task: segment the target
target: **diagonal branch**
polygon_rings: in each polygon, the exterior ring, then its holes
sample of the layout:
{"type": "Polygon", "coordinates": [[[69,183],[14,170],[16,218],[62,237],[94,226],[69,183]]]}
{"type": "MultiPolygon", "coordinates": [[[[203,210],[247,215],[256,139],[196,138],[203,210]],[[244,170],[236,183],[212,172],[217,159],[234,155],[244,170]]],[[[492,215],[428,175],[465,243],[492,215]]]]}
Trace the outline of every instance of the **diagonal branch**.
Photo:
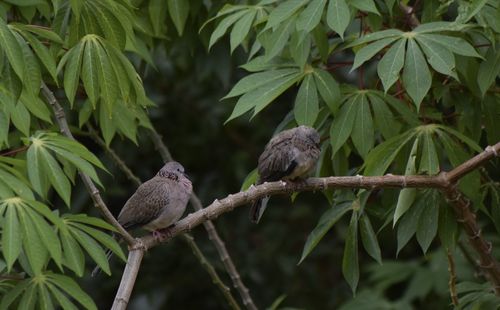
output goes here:
{"type": "MultiPolygon", "coordinates": [[[[213,242],[224,265],[232,281],[234,286],[238,291],[242,299],[244,305],[251,310],[256,310],[257,308],[250,295],[248,289],[244,284],[229,254],[212,221],[208,220],[203,223],[203,224],[209,236],[209,239],[213,242]]],[[[167,146],[163,142],[161,135],[153,128],[150,132],[151,139],[165,162],[174,160],[167,146]]],[[[202,210],[203,208],[201,201],[193,191],[193,193],[190,200],[193,207],[197,211],[202,210]]]]}
{"type": "MultiPolygon", "coordinates": [[[[104,216],[117,230],[123,238],[130,246],[136,243],[136,241],[118,222],[106,205],[93,181],[87,175],[80,171],[79,172],[80,176],[84,184],[94,203],[94,206],[99,209],[104,216]]],[[[52,108],[56,117],[56,120],[62,134],[71,139],[76,140],[71,133],[64,111],[52,92],[42,80],[41,88],[44,96],[52,108]]]]}
{"type": "MultiPolygon", "coordinates": [[[[240,308],[231,293],[229,288],[224,283],[213,266],[208,260],[196,243],[191,235],[186,233],[182,235],[181,234],[182,240],[186,242],[201,265],[207,272],[211,278],[213,283],[217,286],[232,309],[240,309],[240,308]]],[[[96,131],[92,125],[88,124],[86,125],[93,140],[105,150],[113,161],[126,176],[130,180],[138,187],[142,182],[129,168],[126,164],[114,150],[106,144],[96,131]]],[[[124,289],[119,290],[115,298],[115,302],[117,305],[128,304],[128,299],[123,292],[129,291],[124,289]]],[[[124,271],[121,282],[125,285],[130,285],[130,283],[134,283],[135,279],[132,279],[132,273],[124,271]]],[[[140,264],[139,260],[134,260],[127,263],[129,266],[129,270],[131,264],[140,264]]],[[[128,255],[138,255],[133,252],[128,255]]]]}

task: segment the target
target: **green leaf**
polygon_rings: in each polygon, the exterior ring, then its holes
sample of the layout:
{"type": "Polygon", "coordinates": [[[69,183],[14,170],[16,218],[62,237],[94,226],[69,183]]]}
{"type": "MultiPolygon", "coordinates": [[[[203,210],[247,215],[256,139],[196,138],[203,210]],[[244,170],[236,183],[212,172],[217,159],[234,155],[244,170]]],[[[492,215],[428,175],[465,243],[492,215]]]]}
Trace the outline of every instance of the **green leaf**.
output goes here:
{"type": "Polygon", "coordinates": [[[435,146],[430,132],[423,133],[423,138],[422,142],[423,146],[422,151],[418,173],[426,172],[430,175],[436,175],[439,171],[439,161],[435,146]]]}
{"type": "Polygon", "coordinates": [[[48,49],[37,39],[32,35],[26,32],[22,32],[23,37],[26,39],[35,52],[37,56],[45,67],[56,83],[57,83],[56,63],[52,55],[50,54],[48,49]]]}
{"type": "Polygon", "coordinates": [[[96,91],[100,91],[100,96],[109,111],[111,114],[112,108],[118,97],[118,92],[117,77],[116,77],[109,58],[104,49],[105,47],[101,46],[96,41],[94,56],[97,56],[97,60],[100,65],[97,66],[98,70],[98,79],[100,86],[96,91]]]}
{"type": "Polygon", "coordinates": [[[246,14],[246,10],[242,10],[244,11],[240,11],[228,16],[221,20],[217,27],[214,30],[210,38],[209,43],[209,50],[226,32],[228,28],[244,15],[246,14]]]}
{"type": "Polygon", "coordinates": [[[121,50],[125,49],[126,39],[126,31],[122,26],[119,19],[114,15],[117,14],[111,10],[113,9],[108,7],[100,1],[87,1],[86,4],[93,12],[95,18],[107,41],[114,45],[121,50]]]}
{"type": "Polygon", "coordinates": [[[377,71],[378,75],[381,80],[384,87],[385,92],[387,92],[393,84],[397,81],[399,77],[399,73],[403,67],[404,63],[404,59],[406,43],[407,39],[403,38],[394,43],[391,47],[378,63],[377,67],[377,71]]]}
{"type": "Polygon", "coordinates": [[[94,217],[90,217],[85,214],[65,214],[65,218],[73,222],[83,223],[88,225],[97,227],[111,231],[117,231],[115,227],[110,224],[99,218],[94,217]]]}
{"type": "Polygon", "coordinates": [[[351,5],[362,11],[367,12],[373,13],[379,15],[381,15],[380,14],[377,9],[373,0],[350,0],[350,5],[351,5]]]}
{"type": "Polygon", "coordinates": [[[72,237],[67,229],[61,231],[59,236],[61,241],[63,253],[63,260],[65,265],[76,273],[76,275],[80,277],[83,276],[84,268],[85,264],[85,260],[83,252],[78,244],[74,238],[72,237]]]}
{"type": "Polygon", "coordinates": [[[426,56],[429,63],[436,71],[441,73],[447,75],[451,76],[457,79],[456,73],[454,72],[455,64],[455,59],[452,52],[448,49],[439,44],[438,44],[431,40],[427,40],[425,37],[415,36],[416,39],[422,48],[426,56]]]}
{"type": "Polygon", "coordinates": [[[108,260],[104,251],[100,245],[92,238],[86,233],[78,229],[70,229],[72,235],[85,250],[89,255],[106,274],[110,275],[111,273],[108,260]]]}
{"type": "Polygon", "coordinates": [[[230,117],[226,121],[225,123],[241,115],[255,107],[255,111],[254,115],[260,111],[287,89],[302,77],[302,73],[298,72],[275,80],[244,94],[238,101],[230,117]]]}
{"type": "Polygon", "coordinates": [[[65,310],[78,310],[78,308],[60,291],[57,287],[50,283],[45,284],[55,298],[61,307],[65,310]]]}
{"type": "Polygon", "coordinates": [[[442,205],[439,209],[439,220],[438,231],[439,237],[441,242],[445,248],[454,249],[455,245],[458,238],[458,226],[453,211],[449,205],[442,205]]]}
{"type": "Polygon", "coordinates": [[[389,139],[398,133],[397,124],[391,111],[387,106],[385,102],[377,96],[370,93],[368,93],[368,97],[374,114],[374,120],[377,128],[378,128],[385,139],[389,139]]]}
{"type": "Polygon", "coordinates": [[[373,148],[374,142],[374,132],[372,116],[370,111],[370,107],[368,103],[368,97],[364,94],[360,94],[360,96],[356,96],[356,101],[352,104],[356,105],[356,117],[354,122],[355,126],[353,126],[351,137],[354,145],[358,151],[362,158],[365,158],[369,151],[373,148]]]}
{"type": "Polygon", "coordinates": [[[44,247],[41,239],[35,228],[35,225],[27,213],[30,211],[18,209],[18,215],[21,221],[21,227],[23,231],[24,238],[23,243],[23,248],[27,258],[33,271],[36,276],[41,273],[43,269],[48,257],[48,253],[46,248],[44,247]]]}
{"type": "Polygon", "coordinates": [[[266,52],[265,56],[267,60],[269,60],[278,55],[282,52],[288,42],[291,33],[295,27],[295,19],[289,19],[278,27],[270,36],[269,40],[273,43],[269,47],[263,44],[266,48],[266,52]]]}
{"type": "Polygon", "coordinates": [[[29,136],[30,131],[31,119],[30,114],[26,108],[22,103],[18,102],[10,112],[11,120],[15,127],[21,131],[25,136],[29,136]]]}
{"type": "Polygon", "coordinates": [[[291,75],[299,73],[299,69],[295,68],[287,68],[283,69],[271,70],[255,73],[247,76],[238,81],[228,94],[221,99],[229,98],[241,95],[249,92],[250,91],[278,80],[291,75]]]}
{"type": "Polygon", "coordinates": [[[59,288],[64,291],[69,295],[76,300],[83,306],[87,309],[93,310],[97,310],[97,308],[93,301],[78,285],[74,280],[69,277],[61,275],[56,274],[52,274],[49,276],[47,276],[50,282],[54,284],[59,288]]]}
{"type": "MultiPolygon", "coordinates": [[[[235,50],[238,45],[241,44],[249,32],[257,12],[256,10],[251,10],[240,19],[240,20],[236,22],[231,32],[230,37],[230,46],[231,54],[235,50]]],[[[187,1],[182,1],[185,2],[187,1]]]]}
{"type": "Polygon", "coordinates": [[[351,218],[350,224],[348,229],[345,243],[344,252],[342,263],[342,270],[344,277],[350,286],[354,294],[358,285],[359,277],[358,247],[358,223],[357,212],[353,212],[351,218]]]}
{"type": "Polygon", "coordinates": [[[326,211],[321,217],[317,225],[314,229],[309,235],[306,241],[299,264],[309,255],[319,242],[325,235],[333,226],[347,211],[351,209],[352,203],[351,201],[345,202],[333,206],[326,211]]]}
{"type": "Polygon", "coordinates": [[[38,298],[37,295],[36,287],[33,285],[31,285],[27,287],[20,299],[19,306],[18,304],[19,309],[33,309],[35,308],[35,304],[38,298]]]}
{"type": "Polygon", "coordinates": [[[397,256],[399,253],[408,242],[415,233],[417,229],[418,223],[424,208],[425,208],[426,201],[424,198],[425,194],[420,196],[419,196],[415,203],[414,202],[408,211],[404,214],[399,222],[397,232],[397,244],[398,242],[397,251],[397,256]]]}
{"type": "Polygon", "coordinates": [[[382,260],[380,248],[376,235],[372,227],[369,217],[365,214],[363,214],[360,219],[360,233],[362,242],[364,247],[368,254],[380,264],[382,264],[382,260]]]}
{"type": "Polygon", "coordinates": [[[500,132],[497,127],[500,122],[500,98],[497,96],[493,96],[487,95],[482,102],[483,106],[484,125],[487,135],[486,135],[488,143],[492,145],[500,141],[500,132]]]}
{"type": "Polygon", "coordinates": [[[327,11],[327,23],[330,28],[339,34],[342,39],[345,31],[350,21],[350,11],[348,6],[345,0],[330,0],[327,11]]]}
{"type": "Polygon", "coordinates": [[[18,51],[21,51],[21,47],[13,34],[7,25],[4,19],[0,17],[0,47],[5,53],[10,64],[17,75],[21,81],[24,81],[24,65],[23,54],[18,51]]]}
{"type": "Polygon", "coordinates": [[[476,57],[481,58],[481,55],[478,54],[473,46],[463,39],[458,37],[454,37],[437,34],[426,33],[424,34],[419,34],[417,38],[425,38],[425,39],[441,45],[456,54],[471,57],[476,57]]]}
{"type": "Polygon", "coordinates": [[[49,152],[42,147],[39,149],[40,161],[42,163],[44,172],[48,174],[50,181],[59,195],[69,208],[70,205],[71,187],[70,183],[60,166],[49,152]]]}
{"type": "Polygon", "coordinates": [[[296,97],[294,111],[294,115],[298,125],[302,125],[313,126],[315,122],[319,112],[319,108],[317,92],[315,83],[312,74],[308,74],[302,82],[296,97]]]}
{"type": "Polygon", "coordinates": [[[87,225],[76,223],[72,223],[71,225],[76,227],[81,230],[85,232],[93,238],[98,241],[114,253],[121,259],[125,262],[127,260],[125,255],[118,243],[115,239],[99,230],[87,226],[87,225]]]}
{"type": "MultiPolygon", "coordinates": [[[[64,76],[64,82],[63,82],[66,95],[72,106],[73,105],[76,92],[78,88],[81,69],[83,57],[84,45],[83,43],[79,43],[64,55],[59,66],[60,68],[66,56],[67,62],[65,67],[64,76]]],[[[57,70],[60,71],[60,69],[57,70]]]]}
{"type": "Polygon", "coordinates": [[[459,7],[458,12],[459,13],[455,21],[455,22],[460,23],[466,23],[476,15],[488,2],[488,0],[474,0],[476,1],[465,2],[461,2],[459,7]]]}
{"type": "Polygon", "coordinates": [[[256,168],[250,172],[245,178],[242,184],[240,191],[245,191],[250,188],[251,185],[255,184],[259,176],[257,168],[256,168]]]}
{"type": "Polygon", "coordinates": [[[20,103],[26,107],[31,113],[40,119],[52,125],[51,113],[44,102],[38,97],[29,94],[24,90],[19,99],[20,103]]]}
{"type": "Polygon", "coordinates": [[[326,4],[326,0],[312,0],[307,6],[300,14],[297,20],[296,26],[298,31],[303,30],[309,32],[313,30],[319,23],[321,19],[324,8],[326,4]]]}
{"type": "Polygon", "coordinates": [[[388,29],[383,31],[373,32],[368,34],[355,40],[355,41],[347,45],[346,48],[356,46],[370,42],[380,40],[385,38],[394,37],[398,36],[399,37],[403,36],[405,33],[399,30],[395,29],[388,29]]]}
{"type": "Polygon", "coordinates": [[[355,56],[354,63],[350,71],[351,72],[357,68],[377,54],[381,50],[388,45],[400,38],[396,37],[389,37],[374,42],[364,47],[357,51],[355,56]]]}
{"type": "Polygon", "coordinates": [[[417,239],[425,255],[429,246],[436,235],[438,228],[439,206],[439,198],[438,194],[434,191],[432,191],[431,194],[426,195],[425,204],[424,208],[420,217],[418,223],[416,234],[417,239]]]}
{"type": "Polygon", "coordinates": [[[471,25],[458,23],[454,22],[450,22],[438,21],[439,22],[424,23],[414,29],[413,32],[420,33],[418,34],[425,33],[430,33],[446,31],[460,31],[466,28],[469,28],[473,26],[471,25]]]}
{"type": "Polygon", "coordinates": [[[314,74],[315,83],[320,95],[327,105],[332,113],[334,113],[337,111],[340,104],[340,99],[341,95],[339,86],[331,74],[324,70],[320,69],[314,69],[313,76],[314,74]]]}
{"type": "Polygon", "coordinates": [[[495,81],[496,77],[500,74],[500,53],[492,47],[490,47],[487,52],[485,56],[485,60],[480,64],[477,79],[479,87],[483,96],[484,96],[486,92],[495,81]]]}
{"type": "Polygon", "coordinates": [[[411,98],[412,98],[418,110],[423,99],[429,90],[432,82],[431,75],[421,50],[413,39],[408,39],[408,46],[406,54],[406,58],[402,77],[406,90],[411,98]]]}
{"type": "Polygon", "coordinates": [[[275,8],[271,12],[268,19],[267,23],[264,29],[272,28],[282,23],[296,12],[303,6],[308,2],[305,0],[288,0],[281,3],[275,8]]]}
{"type": "Polygon", "coordinates": [[[30,280],[26,279],[19,282],[13,289],[9,291],[4,295],[2,297],[0,304],[0,309],[4,310],[5,309],[10,309],[9,306],[16,300],[18,296],[22,294],[30,284],[30,280]]]}
{"type": "MultiPolygon", "coordinates": [[[[398,220],[409,208],[415,199],[416,192],[416,188],[406,188],[401,191],[399,195],[398,200],[393,218],[393,226],[395,226],[398,220]]],[[[405,172],[405,175],[414,175],[416,172],[416,159],[418,150],[419,138],[418,135],[413,144],[412,149],[409,156],[405,172]]]]}
{"type": "Polygon", "coordinates": [[[16,210],[19,205],[15,204],[13,205],[7,206],[4,220],[4,224],[2,234],[2,250],[7,266],[9,272],[21,251],[22,245],[22,234],[16,210]]]}
{"type": "Polygon", "coordinates": [[[350,136],[354,126],[354,122],[356,115],[357,108],[356,101],[359,94],[352,97],[345,103],[343,105],[338,114],[334,119],[330,131],[330,137],[332,148],[332,158],[336,153],[344,144],[350,136]]]}
{"type": "Polygon", "coordinates": [[[41,217],[37,212],[31,211],[26,210],[26,214],[30,217],[31,221],[33,222],[37,232],[43,244],[48,251],[50,255],[54,260],[54,261],[59,267],[62,271],[62,252],[60,242],[53,228],[47,223],[45,219],[41,217]]]}
{"type": "Polygon", "coordinates": [[[94,44],[92,39],[87,39],[86,41],[85,48],[83,54],[83,59],[82,74],[81,76],[85,90],[93,106],[95,107],[99,98],[100,81],[99,80],[100,65],[99,60],[96,44],[94,44]]]}
{"type": "Polygon", "coordinates": [[[52,298],[47,288],[46,283],[45,281],[44,284],[36,286],[38,290],[39,301],[38,302],[39,304],[41,309],[46,309],[51,310],[55,309],[52,299],[52,298]]]}
{"type": "Polygon", "coordinates": [[[182,36],[183,32],[189,12],[189,1],[183,0],[167,0],[168,7],[168,11],[173,22],[176,28],[179,36],[182,36]]]}

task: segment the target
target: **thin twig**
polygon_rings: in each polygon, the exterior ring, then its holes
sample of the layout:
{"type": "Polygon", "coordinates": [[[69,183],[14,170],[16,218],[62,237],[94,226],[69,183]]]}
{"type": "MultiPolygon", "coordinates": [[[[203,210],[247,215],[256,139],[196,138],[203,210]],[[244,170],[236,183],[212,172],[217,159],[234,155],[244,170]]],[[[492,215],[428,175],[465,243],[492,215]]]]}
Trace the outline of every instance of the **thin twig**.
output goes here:
{"type": "Polygon", "coordinates": [[[136,280],[141,262],[145,252],[144,249],[138,248],[130,251],[128,255],[127,263],[124,271],[122,277],[119,288],[113,303],[111,310],[122,310],[126,309],[136,280]]]}
{"type": "MultiPolygon", "coordinates": [[[[196,243],[191,235],[186,233],[182,235],[182,240],[186,242],[201,265],[207,272],[211,278],[213,283],[218,287],[232,309],[240,309],[240,308],[232,295],[229,288],[225,285],[217,273],[215,269],[204,255],[196,243]]],[[[141,181],[129,168],[117,153],[110,147],[104,141],[97,133],[95,129],[89,124],[87,124],[90,134],[94,141],[102,147],[118,167],[126,176],[130,180],[138,187],[141,185],[141,181]]]]}
{"type": "Polygon", "coordinates": [[[448,284],[449,284],[450,295],[452,302],[452,303],[456,308],[459,304],[457,295],[456,284],[456,277],[457,279],[455,268],[455,264],[453,255],[450,249],[448,247],[447,249],[448,269],[449,275],[450,275],[448,284]]]}
{"type": "MultiPolygon", "coordinates": [[[[233,283],[233,285],[238,291],[242,299],[243,303],[247,309],[256,310],[257,308],[250,295],[248,289],[244,284],[229,254],[212,221],[206,220],[203,224],[208,234],[209,238],[214,244],[223,263],[233,283]]],[[[163,141],[161,136],[154,128],[149,132],[154,145],[159,152],[162,158],[165,162],[172,161],[173,158],[168,148],[163,141]]],[[[193,207],[196,211],[202,210],[203,206],[200,200],[194,192],[193,193],[190,200],[193,207]]]]}
{"type": "MultiPolygon", "coordinates": [[[[126,242],[130,245],[135,244],[135,240],[118,222],[104,202],[97,188],[90,178],[85,174],[79,171],[80,176],[94,203],[94,206],[99,209],[104,216],[117,230],[126,242]]],[[[63,109],[52,92],[42,80],[41,88],[44,96],[52,108],[54,112],[57,122],[60,128],[61,133],[71,139],[76,141],[71,132],[63,109]]]]}
{"type": "Polygon", "coordinates": [[[28,149],[30,147],[28,146],[24,146],[11,150],[9,150],[5,152],[0,154],[0,156],[9,156],[16,155],[16,154],[24,151],[28,149]]]}
{"type": "Polygon", "coordinates": [[[214,284],[219,287],[224,296],[228,302],[232,309],[240,309],[240,308],[230,291],[229,287],[226,286],[220,278],[215,269],[207,259],[199,248],[191,235],[187,234],[183,234],[182,237],[190,247],[193,253],[204,268],[210,275],[214,284]]]}

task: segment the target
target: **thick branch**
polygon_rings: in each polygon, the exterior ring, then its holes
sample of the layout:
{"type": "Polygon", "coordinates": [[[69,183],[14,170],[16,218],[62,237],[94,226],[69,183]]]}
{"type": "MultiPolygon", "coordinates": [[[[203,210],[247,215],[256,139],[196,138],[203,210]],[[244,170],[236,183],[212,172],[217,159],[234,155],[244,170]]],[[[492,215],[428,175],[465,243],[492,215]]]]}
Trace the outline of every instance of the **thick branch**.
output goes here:
{"type": "MultiPolygon", "coordinates": [[[[118,231],[123,238],[129,245],[133,245],[135,243],[135,239],[121,226],[109,210],[103,200],[97,188],[90,178],[85,174],[79,171],[80,176],[94,203],[94,206],[100,210],[104,216],[118,231]]],[[[64,111],[52,92],[43,81],[41,87],[44,96],[52,108],[54,112],[57,122],[60,128],[61,133],[71,139],[76,140],[71,133],[64,111]]]]}
{"type": "MultiPolygon", "coordinates": [[[[215,246],[218,252],[219,256],[232,280],[234,286],[238,291],[242,299],[243,303],[247,308],[247,309],[256,310],[257,308],[250,295],[248,289],[244,284],[229,254],[212,221],[208,220],[203,223],[203,224],[208,234],[209,238],[215,246]]],[[[172,161],[173,158],[167,147],[163,142],[162,138],[155,129],[151,129],[150,134],[151,138],[155,146],[161,155],[164,162],[172,161]]],[[[202,210],[203,208],[201,201],[194,192],[190,198],[191,204],[196,211],[202,210]]]]}
{"type": "Polygon", "coordinates": [[[122,310],[126,309],[129,301],[141,263],[143,257],[145,252],[143,248],[135,248],[137,249],[132,249],[129,253],[126,266],[121,280],[119,288],[112,306],[111,310],[122,310]]]}

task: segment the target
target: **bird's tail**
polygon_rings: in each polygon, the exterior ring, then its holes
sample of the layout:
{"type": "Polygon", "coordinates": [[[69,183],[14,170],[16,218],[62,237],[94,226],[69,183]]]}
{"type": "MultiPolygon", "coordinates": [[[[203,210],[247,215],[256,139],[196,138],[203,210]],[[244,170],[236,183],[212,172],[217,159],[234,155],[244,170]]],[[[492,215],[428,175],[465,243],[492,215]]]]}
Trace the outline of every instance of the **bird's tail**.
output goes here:
{"type": "MultiPolygon", "coordinates": [[[[91,277],[95,277],[97,276],[101,273],[102,269],[101,269],[98,264],[93,270],[91,274],[91,277]]],[[[106,252],[106,257],[109,262],[111,258],[113,254],[113,252],[112,251],[108,249],[106,252]]]]}
{"type": "Polygon", "coordinates": [[[269,198],[267,195],[266,197],[256,200],[252,205],[250,211],[250,219],[252,222],[257,224],[262,216],[267,206],[267,201],[268,203],[269,198]]]}

